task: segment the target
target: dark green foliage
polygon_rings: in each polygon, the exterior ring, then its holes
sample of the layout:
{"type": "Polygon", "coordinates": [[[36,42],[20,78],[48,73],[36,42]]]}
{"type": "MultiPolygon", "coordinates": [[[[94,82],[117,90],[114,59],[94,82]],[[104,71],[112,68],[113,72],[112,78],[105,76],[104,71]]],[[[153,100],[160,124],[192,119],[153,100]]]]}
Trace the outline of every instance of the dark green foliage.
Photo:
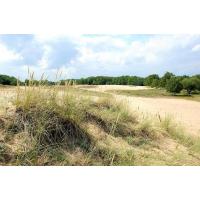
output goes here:
{"type": "Polygon", "coordinates": [[[5,85],[13,85],[13,86],[17,85],[17,79],[15,77],[11,77],[6,75],[0,75],[0,84],[5,85]]]}
{"type": "Polygon", "coordinates": [[[167,91],[175,94],[176,93],[181,93],[179,92],[183,89],[183,85],[181,83],[179,78],[175,77],[171,77],[168,81],[167,79],[166,88],[167,91]]]}
{"type": "Polygon", "coordinates": [[[135,85],[142,86],[144,81],[144,78],[135,76],[123,76],[117,77],[99,76],[95,76],[97,77],[92,77],[77,79],[76,82],[78,84],[98,85],[135,85]]]}
{"type": "Polygon", "coordinates": [[[159,83],[160,83],[159,79],[154,79],[152,82],[151,87],[157,87],[155,88],[159,87],[159,83]]]}
{"type": "Polygon", "coordinates": [[[157,74],[154,74],[147,76],[144,81],[144,85],[149,86],[151,86],[154,80],[159,80],[159,76],[157,74]]]}
{"type": "Polygon", "coordinates": [[[162,78],[160,80],[160,85],[158,86],[163,87],[165,88],[168,80],[175,76],[173,73],[167,72],[166,72],[162,78]]]}
{"type": "Polygon", "coordinates": [[[190,77],[192,78],[187,78],[183,79],[181,83],[182,83],[184,89],[187,91],[188,95],[191,95],[191,92],[195,90],[200,90],[200,79],[199,79],[196,77],[190,77]]]}

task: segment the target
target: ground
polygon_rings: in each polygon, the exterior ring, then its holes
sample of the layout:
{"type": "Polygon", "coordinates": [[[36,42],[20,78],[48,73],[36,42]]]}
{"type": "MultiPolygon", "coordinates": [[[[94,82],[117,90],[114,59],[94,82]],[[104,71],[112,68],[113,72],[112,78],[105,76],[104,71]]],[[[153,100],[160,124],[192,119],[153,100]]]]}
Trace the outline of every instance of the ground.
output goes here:
{"type": "Polygon", "coordinates": [[[156,117],[160,115],[162,117],[171,117],[185,127],[187,133],[196,135],[200,135],[200,103],[196,101],[182,99],[178,97],[178,98],[172,96],[169,98],[168,96],[160,98],[158,97],[141,97],[137,92],[137,95],[127,95],[127,91],[150,90],[154,89],[144,86],[128,86],[116,85],[118,86],[112,85],[105,85],[103,86],[88,86],[83,88],[92,91],[97,91],[113,93],[115,94],[115,91],[121,91],[125,91],[126,93],[120,92],[120,95],[115,95],[118,99],[122,100],[126,100],[131,110],[136,108],[143,113],[148,115],[148,114],[152,115],[156,117]]]}
{"type": "Polygon", "coordinates": [[[144,97],[116,94],[115,91],[146,91],[153,90],[146,87],[120,86],[82,86],[63,86],[41,87],[30,86],[26,88],[22,87],[4,87],[0,89],[0,165],[200,165],[200,139],[198,134],[199,126],[199,102],[173,98],[144,97]]]}

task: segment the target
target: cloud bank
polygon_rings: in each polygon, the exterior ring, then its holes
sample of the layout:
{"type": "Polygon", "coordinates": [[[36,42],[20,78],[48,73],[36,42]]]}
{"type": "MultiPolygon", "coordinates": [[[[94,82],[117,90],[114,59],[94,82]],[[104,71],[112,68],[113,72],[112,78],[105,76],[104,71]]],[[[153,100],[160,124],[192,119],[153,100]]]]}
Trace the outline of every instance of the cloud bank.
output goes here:
{"type": "Polygon", "coordinates": [[[200,73],[200,35],[76,35],[72,36],[58,35],[0,35],[0,73],[12,75],[25,79],[27,75],[28,66],[38,77],[44,72],[50,79],[54,79],[58,70],[62,71],[62,78],[76,78],[101,75],[115,76],[122,75],[134,75],[145,76],[154,73],[161,75],[166,71],[170,71],[176,74],[188,74],[190,75],[200,73]]]}

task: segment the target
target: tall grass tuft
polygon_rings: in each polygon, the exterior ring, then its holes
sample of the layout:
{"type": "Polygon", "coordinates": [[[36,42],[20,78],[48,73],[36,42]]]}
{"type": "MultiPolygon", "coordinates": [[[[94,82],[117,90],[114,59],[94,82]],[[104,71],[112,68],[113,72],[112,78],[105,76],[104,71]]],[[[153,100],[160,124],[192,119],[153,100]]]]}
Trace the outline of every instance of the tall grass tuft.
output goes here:
{"type": "Polygon", "coordinates": [[[89,139],[82,123],[84,117],[84,113],[85,101],[75,94],[71,93],[69,88],[71,84],[67,84],[61,88],[59,84],[53,86],[49,86],[42,84],[43,80],[43,77],[41,78],[39,86],[34,84],[34,74],[30,74],[29,84],[22,88],[19,85],[17,88],[16,98],[14,103],[16,107],[16,111],[14,119],[12,124],[9,128],[10,131],[19,132],[27,132],[37,145],[60,145],[62,144],[72,148],[78,145],[85,148],[89,145],[89,139]]]}

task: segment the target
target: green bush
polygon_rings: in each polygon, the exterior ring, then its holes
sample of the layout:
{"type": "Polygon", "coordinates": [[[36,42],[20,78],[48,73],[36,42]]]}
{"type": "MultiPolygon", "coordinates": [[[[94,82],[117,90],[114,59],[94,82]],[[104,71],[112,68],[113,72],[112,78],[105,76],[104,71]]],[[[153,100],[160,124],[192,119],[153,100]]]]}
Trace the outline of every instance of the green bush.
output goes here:
{"type": "Polygon", "coordinates": [[[200,81],[199,79],[195,77],[190,77],[192,78],[186,78],[181,81],[182,84],[184,89],[187,91],[188,95],[191,95],[192,91],[196,90],[200,90],[200,81]]]}
{"type": "Polygon", "coordinates": [[[175,94],[176,93],[180,93],[180,92],[183,88],[183,86],[178,78],[174,77],[171,78],[167,81],[166,88],[167,91],[175,94]]]}

